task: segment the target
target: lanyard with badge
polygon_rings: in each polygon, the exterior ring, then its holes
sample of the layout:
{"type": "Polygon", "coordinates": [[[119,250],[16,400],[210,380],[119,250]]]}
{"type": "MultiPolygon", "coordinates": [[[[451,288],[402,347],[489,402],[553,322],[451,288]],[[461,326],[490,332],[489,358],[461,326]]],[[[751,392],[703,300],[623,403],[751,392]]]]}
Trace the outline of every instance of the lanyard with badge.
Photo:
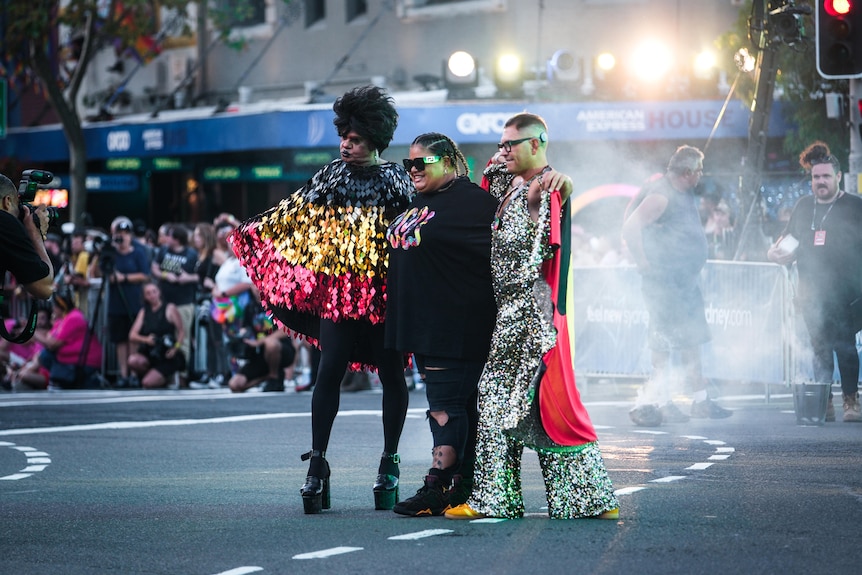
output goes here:
{"type": "Polygon", "coordinates": [[[814,232],[814,246],[824,246],[826,243],[826,232],[823,228],[824,223],[838,199],[839,198],[835,198],[824,215],[821,219],[818,230],[815,226],[817,204],[815,201],[812,216],[811,230],[814,232]]]}

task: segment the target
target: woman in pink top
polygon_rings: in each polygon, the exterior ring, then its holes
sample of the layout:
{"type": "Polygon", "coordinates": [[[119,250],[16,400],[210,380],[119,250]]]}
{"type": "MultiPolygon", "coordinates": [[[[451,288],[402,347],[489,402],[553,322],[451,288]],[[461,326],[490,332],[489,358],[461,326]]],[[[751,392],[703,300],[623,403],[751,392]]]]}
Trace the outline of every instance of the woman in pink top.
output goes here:
{"type": "Polygon", "coordinates": [[[87,320],[79,309],[75,307],[71,294],[63,292],[56,292],[53,297],[54,324],[50,332],[45,335],[37,333],[34,337],[44,348],[39,357],[39,364],[49,372],[49,386],[61,388],[82,388],[102,366],[102,347],[95,334],[89,332],[87,320]],[[76,366],[80,368],[76,375],[76,366]]]}

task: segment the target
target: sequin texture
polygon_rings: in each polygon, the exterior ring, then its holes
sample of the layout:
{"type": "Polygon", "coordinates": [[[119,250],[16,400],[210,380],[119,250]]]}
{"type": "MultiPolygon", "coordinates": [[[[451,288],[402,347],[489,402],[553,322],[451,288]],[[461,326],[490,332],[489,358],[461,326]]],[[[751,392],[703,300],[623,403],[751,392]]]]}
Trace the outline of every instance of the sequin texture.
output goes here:
{"type": "Polygon", "coordinates": [[[324,166],[301,188],[270,209],[244,222],[229,237],[230,244],[261,294],[262,303],[281,327],[314,341],[317,335],[315,319],[360,319],[375,323],[383,322],[385,314],[385,279],[388,262],[386,232],[390,219],[406,209],[414,192],[409,176],[399,164],[387,163],[376,166],[355,166],[338,159],[324,166]]]}
{"type": "MultiPolygon", "coordinates": [[[[550,205],[548,194],[543,194],[537,223],[530,216],[527,201],[527,188],[515,192],[500,218],[500,223],[492,238],[492,270],[498,313],[486,367],[479,384],[480,419],[473,493],[468,503],[476,510],[493,517],[516,518],[524,515],[520,475],[521,460],[525,444],[538,452],[546,487],[550,518],[591,517],[619,507],[596,441],[574,446],[559,445],[549,438],[542,427],[535,401],[534,376],[545,353],[556,344],[556,332],[553,326],[550,289],[541,274],[541,264],[549,255],[548,244],[550,205]],[[519,440],[505,432],[516,428],[519,440]]],[[[491,183],[491,193],[501,199],[513,177],[500,166],[491,166],[485,171],[491,183]]]]}

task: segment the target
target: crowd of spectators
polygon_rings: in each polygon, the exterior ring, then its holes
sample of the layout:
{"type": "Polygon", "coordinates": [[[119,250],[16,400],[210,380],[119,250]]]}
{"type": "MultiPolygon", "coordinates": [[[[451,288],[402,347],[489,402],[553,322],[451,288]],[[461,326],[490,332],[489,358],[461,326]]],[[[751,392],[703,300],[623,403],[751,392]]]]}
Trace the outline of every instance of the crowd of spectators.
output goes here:
{"type": "MultiPolygon", "coordinates": [[[[36,335],[24,345],[0,340],[0,390],[23,391],[85,387],[137,388],[224,388],[239,393],[255,387],[263,391],[285,391],[285,382],[298,391],[309,391],[313,385],[313,365],[318,355],[308,344],[274,328],[271,321],[260,321],[263,316],[254,287],[226,243],[227,236],[240,222],[230,214],[221,214],[210,223],[164,223],[155,233],[142,221],[118,215],[107,230],[96,227],[81,227],[48,234],[44,244],[56,271],[53,303],[46,302],[39,311],[36,335]]],[[[27,321],[26,296],[19,294],[3,310],[7,331],[13,332],[27,321]]]]}

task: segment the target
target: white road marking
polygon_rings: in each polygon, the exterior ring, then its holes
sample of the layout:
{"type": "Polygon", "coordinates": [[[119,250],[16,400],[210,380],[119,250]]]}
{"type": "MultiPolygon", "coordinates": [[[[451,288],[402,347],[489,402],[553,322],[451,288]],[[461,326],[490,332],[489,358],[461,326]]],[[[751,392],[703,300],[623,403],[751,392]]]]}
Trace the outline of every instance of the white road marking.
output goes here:
{"type": "Polygon", "coordinates": [[[6,476],[0,477],[0,481],[7,480],[18,480],[29,477],[33,474],[16,473],[18,474],[14,474],[6,476]]]}
{"type": "Polygon", "coordinates": [[[689,470],[704,470],[712,466],[714,464],[712,463],[702,462],[704,463],[697,463],[686,468],[684,469],[689,470]]]}
{"type": "Polygon", "coordinates": [[[415,540],[454,532],[450,529],[430,529],[427,530],[411,533],[389,537],[388,540],[415,540]]]}
{"type": "Polygon", "coordinates": [[[731,456],[728,454],[723,454],[719,455],[713,455],[708,458],[710,460],[725,460],[729,458],[731,456]]]}
{"type": "Polygon", "coordinates": [[[688,478],[685,476],[668,476],[652,480],[649,482],[656,483],[668,483],[685,479],[688,478]]]}
{"type": "MultiPolygon", "coordinates": [[[[218,417],[205,419],[188,419],[145,421],[124,421],[51,427],[12,429],[0,430],[0,436],[8,436],[87,431],[135,429],[147,428],[209,424],[232,423],[277,419],[310,417],[310,412],[302,413],[276,413],[218,417]]],[[[346,417],[353,416],[380,416],[380,410],[353,410],[351,411],[339,411],[338,416],[346,417]]],[[[425,410],[420,410],[423,415],[425,410]]]]}
{"type": "Polygon", "coordinates": [[[633,486],[619,489],[614,491],[615,495],[619,496],[624,495],[628,495],[646,489],[645,487],[641,486],[633,486]]]}
{"type": "Polygon", "coordinates": [[[245,567],[240,567],[232,569],[216,574],[217,575],[244,575],[256,572],[263,571],[263,567],[253,566],[249,566],[245,567]]]}
{"type": "Polygon", "coordinates": [[[316,559],[325,558],[337,555],[364,550],[360,547],[346,547],[342,546],[319,551],[295,555],[291,559],[316,559]]]}
{"type": "Polygon", "coordinates": [[[24,479],[31,476],[33,473],[43,471],[51,462],[49,454],[33,447],[25,446],[17,446],[16,444],[8,442],[0,442],[0,446],[10,448],[26,455],[28,466],[18,472],[18,473],[0,477],[0,480],[8,481],[24,479]]]}

